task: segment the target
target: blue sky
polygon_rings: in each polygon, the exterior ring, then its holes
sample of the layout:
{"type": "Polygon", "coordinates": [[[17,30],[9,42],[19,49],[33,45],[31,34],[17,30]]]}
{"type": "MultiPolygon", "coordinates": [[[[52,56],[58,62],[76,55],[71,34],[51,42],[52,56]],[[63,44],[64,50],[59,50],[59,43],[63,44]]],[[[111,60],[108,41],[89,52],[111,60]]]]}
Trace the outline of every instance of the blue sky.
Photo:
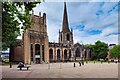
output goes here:
{"type": "MultiPolygon", "coordinates": [[[[74,43],[79,42],[83,42],[85,44],[91,44],[97,41],[98,40],[100,40],[110,44],[110,43],[114,43],[118,44],[118,3],[116,2],[67,2],[67,9],[69,25],[70,30],[71,28],[73,29],[73,33],[74,43]]],[[[34,9],[34,14],[37,15],[40,13],[38,12],[45,12],[47,16],[47,29],[50,43],[51,42],[58,42],[58,40],[59,28],[60,30],[62,29],[62,25],[63,13],[64,3],[62,2],[43,2],[35,8],[34,9]]]]}

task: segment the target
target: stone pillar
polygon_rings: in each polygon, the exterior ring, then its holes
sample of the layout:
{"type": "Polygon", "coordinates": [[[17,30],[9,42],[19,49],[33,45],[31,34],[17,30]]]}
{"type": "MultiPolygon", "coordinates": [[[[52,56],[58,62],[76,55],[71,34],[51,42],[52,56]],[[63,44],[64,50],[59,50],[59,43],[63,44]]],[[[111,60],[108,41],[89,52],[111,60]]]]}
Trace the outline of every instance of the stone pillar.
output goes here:
{"type": "Polygon", "coordinates": [[[63,62],[65,60],[64,57],[64,48],[63,51],[63,62]]]}
{"type": "Polygon", "coordinates": [[[33,58],[34,64],[36,62],[35,55],[35,44],[33,44],[33,58]]]}
{"type": "Polygon", "coordinates": [[[24,43],[23,46],[24,44],[24,63],[26,64],[30,64],[30,56],[31,52],[30,47],[30,40],[28,32],[28,31],[27,29],[24,33],[24,41],[23,39],[24,43]]]}
{"type": "Polygon", "coordinates": [[[49,63],[49,45],[48,40],[48,36],[46,36],[44,44],[44,58],[46,63],[49,63]]]}
{"type": "Polygon", "coordinates": [[[55,61],[57,61],[57,50],[55,46],[55,61]]]}
{"type": "Polygon", "coordinates": [[[60,49],[60,59],[62,62],[62,49],[60,49]]]}
{"type": "Polygon", "coordinates": [[[64,52],[62,48],[62,61],[64,61],[64,52]]]}

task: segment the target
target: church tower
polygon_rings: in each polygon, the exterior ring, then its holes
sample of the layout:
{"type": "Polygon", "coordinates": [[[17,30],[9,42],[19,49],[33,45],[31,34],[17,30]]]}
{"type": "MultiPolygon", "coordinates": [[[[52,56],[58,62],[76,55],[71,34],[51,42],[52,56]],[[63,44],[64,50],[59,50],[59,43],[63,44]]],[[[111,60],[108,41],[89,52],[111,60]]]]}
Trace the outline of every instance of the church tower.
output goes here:
{"type": "Polygon", "coordinates": [[[73,35],[72,28],[70,32],[69,27],[69,26],[67,13],[66,2],[64,2],[64,9],[63,18],[62,27],[62,31],[59,31],[59,43],[61,43],[65,46],[69,44],[71,47],[73,44],[73,35]]]}

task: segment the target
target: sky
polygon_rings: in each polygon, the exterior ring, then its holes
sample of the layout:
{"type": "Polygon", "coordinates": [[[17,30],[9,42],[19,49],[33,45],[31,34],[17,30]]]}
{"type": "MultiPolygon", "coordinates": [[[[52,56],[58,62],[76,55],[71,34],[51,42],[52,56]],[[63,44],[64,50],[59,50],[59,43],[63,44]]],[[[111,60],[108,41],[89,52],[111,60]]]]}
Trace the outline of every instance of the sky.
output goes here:
{"type": "MultiPolygon", "coordinates": [[[[69,24],[69,29],[73,28],[73,35],[74,43],[79,42],[79,43],[88,44],[93,44],[98,40],[100,40],[104,42],[109,44],[113,43],[118,44],[118,3],[116,2],[106,2],[102,1],[104,2],[68,2],[66,3],[67,7],[68,18],[69,24]]],[[[46,13],[47,21],[47,30],[49,38],[49,42],[58,42],[59,28],[61,32],[62,26],[63,14],[64,2],[42,2],[41,4],[37,5],[34,9],[34,13],[35,15],[39,15],[39,12],[44,12],[46,13]]]]}

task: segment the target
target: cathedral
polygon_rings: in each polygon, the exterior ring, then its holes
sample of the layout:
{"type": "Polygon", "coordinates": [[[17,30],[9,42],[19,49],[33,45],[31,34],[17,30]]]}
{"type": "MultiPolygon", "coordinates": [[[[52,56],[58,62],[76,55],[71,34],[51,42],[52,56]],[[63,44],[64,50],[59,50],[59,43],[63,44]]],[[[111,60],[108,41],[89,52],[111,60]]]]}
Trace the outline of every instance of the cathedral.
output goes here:
{"type": "Polygon", "coordinates": [[[63,30],[59,31],[58,43],[53,42],[49,42],[49,38],[47,32],[46,18],[46,14],[44,13],[43,13],[42,17],[40,12],[39,15],[40,16],[34,15],[34,13],[33,11],[30,18],[33,23],[31,27],[32,28],[27,29],[23,34],[22,41],[21,39],[21,44],[14,48],[13,51],[11,58],[12,61],[14,62],[22,61],[26,64],[36,63],[40,63],[45,62],[45,63],[56,62],[65,62],[69,61],[69,62],[73,61],[82,60],[80,59],[89,60],[91,57],[91,49],[86,47],[85,47],[79,43],[75,43],[74,45],[73,34],[73,30],[71,29],[70,31],[69,26],[69,21],[68,23],[67,9],[66,4],[64,1],[64,9],[62,25],[62,29],[63,30]]]}

